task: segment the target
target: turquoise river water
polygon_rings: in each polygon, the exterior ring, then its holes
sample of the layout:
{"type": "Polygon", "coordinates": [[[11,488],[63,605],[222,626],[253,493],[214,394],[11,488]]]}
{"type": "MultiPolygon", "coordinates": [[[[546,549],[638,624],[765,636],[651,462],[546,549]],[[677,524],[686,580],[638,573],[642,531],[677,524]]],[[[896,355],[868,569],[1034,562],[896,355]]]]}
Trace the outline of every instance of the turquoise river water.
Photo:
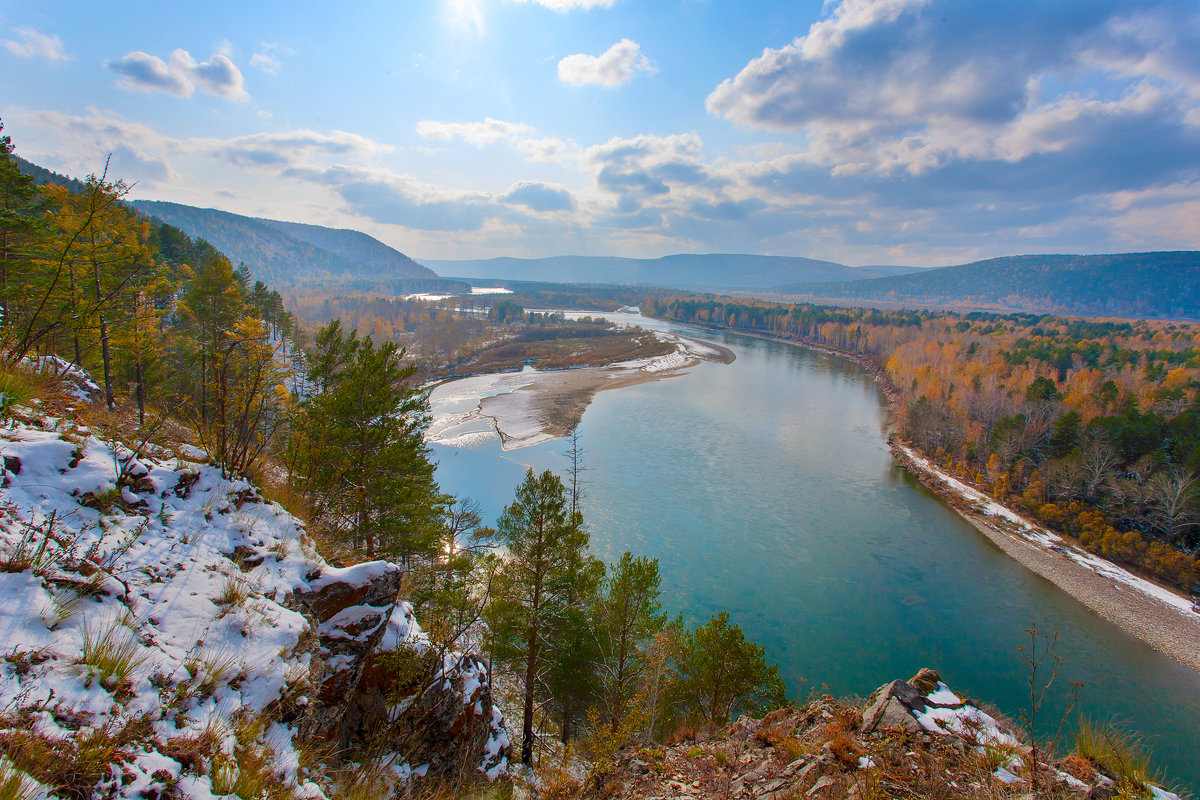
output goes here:
{"type": "MultiPolygon", "coordinates": [[[[752,640],[764,645],[796,698],[825,686],[836,695],[866,695],[881,684],[934,666],[954,690],[995,704],[1016,720],[1028,691],[1017,651],[1031,622],[1059,634],[1060,677],[1040,714],[1051,734],[1059,722],[1069,679],[1084,682],[1081,710],[1093,719],[1116,721],[1140,733],[1170,782],[1200,795],[1200,676],[1131,638],[1007,556],[893,462],[886,443],[887,403],[869,374],[846,360],[781,342],[693,329],[627,314],[607,316],[718,343],[737,354],[734,364],[701,364],[683,375],[597,395],[579,427],[585,460],[583,509],[594,555],[612,563],[626,550],[660,559],[664,607],[694,625],[725,609],[752,640]]],[[[492,523],[529,467],[566,472],[563,440],[505,452],[494,437],[467,447],[432,446],[443,490],[479,501],[492,523]]]]}

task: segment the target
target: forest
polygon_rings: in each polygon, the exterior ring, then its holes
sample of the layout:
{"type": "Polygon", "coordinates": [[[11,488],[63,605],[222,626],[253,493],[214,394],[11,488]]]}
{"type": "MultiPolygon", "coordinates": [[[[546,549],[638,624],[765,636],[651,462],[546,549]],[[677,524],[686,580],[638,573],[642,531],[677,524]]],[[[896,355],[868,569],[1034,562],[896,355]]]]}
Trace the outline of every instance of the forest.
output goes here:
{"type": "Polygon", "coordinates": [[[901,435],[947,470],[1056,531],[1075,537],[1084,548],[1185,590],[1200,579],[1200,325],[1165,321],[1091,320],[1052,315],[890,311],[681,295],[647,299],[644,312],[675,321],[764,333],[862,356],[886,378],[901,435]]]}
{"type": "MultiPolygon", "coordinates": [[[[334,315],[306,338],[279,295],[206,242],[139,214],[125,202],[130,187],[103,171],[75,184],[36,183],[9,158],[14,145],[3,135],[0,160],[0,422],[57,391],[55,376],[86,370],[98,383],[93,403],[75,406],[90,428],[145,449],[164,431],[197,447],[226,474],[256,478],[270,497],[302,519],[325,555],[343,565],[382,557],[405,567],[405,589],[434,647],[393,656],[381,666],[402,675],[415,673],[413,659],[438,658],[451,649],[486,653],[499,686],[508,687],[520,709],[520,760],[531,765],[547,742],[582,740],[585,747],[610,748],[635,737],[647,741],[667,737],[680,728],[722,724],[743,710],[765,711],[786,703],[784,684],[764,653],[723,613],[693,631],[661,611],[657,562],[627,553],[613,566],[592,558],[580,507],[579,449],[569,481],[551,473],[528,474],[494,529],[485,527],[477,509],[439,491],[423,434],[428,421],[427,397],[417,380],[418,365],[395,340],[395,330],[359,330],[334,315]]],[[[493,324],[561,325],[502,300],[490,310],[493,324]]],[[[407,314],[450,314],[430,304],[385,305],[386,313],[409,324],[407,314]]],[[[370,759],[369,745],[363,751],[334,754],[344,760],[370,759]]],[[[585,320],[577,325],[585,334],[607,330],[585,320]]],[[[455,320],[489,322],[486,315],[449,316],[455,320]]]]}

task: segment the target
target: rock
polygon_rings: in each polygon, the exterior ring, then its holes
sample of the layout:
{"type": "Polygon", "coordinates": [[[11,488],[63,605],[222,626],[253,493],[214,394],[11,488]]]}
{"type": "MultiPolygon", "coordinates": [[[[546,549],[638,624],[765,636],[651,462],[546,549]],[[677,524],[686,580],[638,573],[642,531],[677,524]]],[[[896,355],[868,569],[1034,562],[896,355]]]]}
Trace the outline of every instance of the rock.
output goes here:
{"type": "Polygon", "coordinates": [[[938,672],[928,668],[922,668],[915,676],[908,681],[918,692],[922,696],[927,695],[938,690],[938,685],[942,680],[938,672]]]}
{"type": "Polygon", "coordinates": [[[642,775],[646,774],[650,771],[650,767],[648,763],[640,760],[634,759],[629,764],[628,768],[630,773],[636,775],[642,775]]]}
{"type": "Polygon", "coordinates": [[[860,731],[864,735],[885,727],[901,727],[914,733],[921,728],[909,711],[913,709],[923,711],[925,707],[918,690],[908,682],[897,680],[878,689],[871,695],[864,710],[860,731]]]}
{"type": "Polygon", "coordinates": [[[1107,784],[1102,784],[1091,788],[1086,795],[1086,800],[1110,800],[1117,797],[1118,793],[1115,785],[1107,784]]]}
{"type": "Polygon", "coordinates": [[[728,731],[729,737],[735,739],[743,741],[762,727],[762,721],[742,713],[730,727],[728,731]]]}
{"type": "Polygon", "coordinates": [[[474,769],[487,772],[503,764],[512,753],[501,715],[493,706],[487,665],[475,656],[447,654],[446,659],[424,641],[407,641],[414,624],[410,606],[397,600],[403,573],[398,566],[375,560],[346,568],[331,568],[306,576],[308,589],[291,594],[286,604],[308,617],[316,638],[311,646],[324,660],[315,699],[299,722],[307,735],[334,741],[345,751],[386,741],[412,763],[428,763],[430,774],[457,774],[474,769]]]}
{"type": "Polygon", "coordinates": [[[3,466],[4,470],[15,475],[19,475],[22,467],[21,459],[16,456],[7,456],[3,456],[3,466]]]}
{"type": "Polygon", "coordinates": [[[307,576],[309,591],[298,591],[288,598],[287,605],[308,617],[316,634],[316,649],[324,659],[324,669],[317,679],[319,684],[315,703],[306,716],[305,732],[331,739],[344,748],[355,738],[354,733],[360,726],[362,715],[355,713],[359,704],[357,696],[368,661],[385,632],[396,602],[402,576],[400,568],[381,562],[368,562],[342,570],[332,569],[307,576]]]}
{"type": "Polygon", "coordinates": [[[810,797],[814,797],[827,787],[833,785],[833,780],[827,776],[823,776],[806,792],[806,796],[810,797]]]}

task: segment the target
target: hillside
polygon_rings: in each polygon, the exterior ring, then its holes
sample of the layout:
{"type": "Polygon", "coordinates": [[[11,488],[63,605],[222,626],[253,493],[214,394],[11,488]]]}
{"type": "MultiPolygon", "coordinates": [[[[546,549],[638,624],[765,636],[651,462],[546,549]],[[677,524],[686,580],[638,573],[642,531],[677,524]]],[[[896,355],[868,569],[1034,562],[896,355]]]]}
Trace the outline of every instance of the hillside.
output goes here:
{"type": "Polygon", "coordinates": [[[132,204],[137,210],[173,225],[191,236],[205,239],[227,255],[235,263],[246,262],[255,278],[279,289],[303,287],[340,287],[366,290],[381,287],[399,292],[450,288],[433,271],[416,263],[403,254],[361,232],[247,217],[215,209],[203,209],[175,203],[156,201],[136,201],[132,204]]]}
{"type": "Polygon", "coordinates": [[[1200,316],[1200,251],[1177,251],[1099,255],[1030,255],[1003,257],[905,275],[838,283],[796,282],[775,287],[777,292],[817,300],[863,301],[938,307],[1066,313],[1097,316],[1194,319],[1200,316]]]}
{"type": "Polygon", "coordinates": [[[500,712],[493,706],[487,667],[475,656],[437,650],[416,622],[411,605],[399,598],[403,571],[395,564],[377,560],[336,568],[319,555],[303,524],[243,478],[228,478],[196,447],[166,438],[119,441],[117,418],[79,419],[98,387],[78,368],[69,368],[66,386],[24,407],[10,407],[0,437],[0,630],[6,651],[0,665],[0,782],[6,798],[196,798],[237,795],[248,800],[317,800],[353,796],[349,788],[368,779],[372,796],[385,797],[416,775],[496,777],[507,771],[508,739],[500,712]],[[358,769],[367,754],[390,766],[377,776],[358,769]]]}
{"type": "Polygon", "coordinates": [[[876,277],[920,270],[914,267],[872,267],[854,268],[831,262],[799,257],[734,254],[680,254],[651,259],[593,256],[559,256],[537,259],[527,259],[504,257],[482,260],[424,260],[420,262],[442,274],[465,278],[506,279],[563,283],[589,283],[642,285],[702,291],[760,290],[785,283],[804,282],[851,281],[864,277],[876,277]]]}

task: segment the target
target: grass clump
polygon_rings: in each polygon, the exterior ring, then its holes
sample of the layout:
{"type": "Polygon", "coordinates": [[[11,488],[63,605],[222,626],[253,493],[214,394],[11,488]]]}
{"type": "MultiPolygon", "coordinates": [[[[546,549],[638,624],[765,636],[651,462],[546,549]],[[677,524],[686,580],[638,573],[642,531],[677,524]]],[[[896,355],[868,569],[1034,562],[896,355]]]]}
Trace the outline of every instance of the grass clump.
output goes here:
{"type": "Polygon", "coordinates": [[[7,758],[0,757],[0,800],[35,800],[40,797],[39,787],[33,779],[14,767],[7,758]]]}
{"type": "Polygon", "coordinates": [[[185,662],[184,666],[190,675],[198,693],[203,697],[211,696],[220,686],[228,684],[235,680],[242,672],[241,662],[236,652],[228,648],[222,648],[206,656],[192,655],[185,662]]]}
{"type": "Polygon", "coordinates": [[[250,592],[245,582],[229,575],[224,581],[220,594],[213,598],[213,602],[227,611],[229,609],[243,606],[249,597],[250,592]]]}
{"type": "Polygon", "coordinates": [[[137,670],[147,659],[134,635],[117,619],[102,627],[85,624],[82,651],[75,663],[86,667],[89,672],[89,685],[91,679],[97,679],[101,686],[115,692],[130,684],[137,670]]]}
{"type": "MultiPolygon", "coordinates": [[[[145,747],[153,735],[153,727],[147,717],[138,717],[131,720],[111,721],[102,727],[84,730],[71,738],[54,738],[28,730],[7,730],[0,734],[0,746],[12,766],[8,769],[22,771],[52,789],[53,793],[69,800],[82,800],[93,796],[97,782],[111,774],[112,766],[132,761],[136,750],[145,747]]],[[[12,789],[18,792],[10,800],[26,800],[13,783],[12,789]]],[[[3,782],[7,784],[11,780],[4,777],[3,782]]]]}
{"type": "Polygon", "coordinates": [[[1161,783],[1161,776],[1152,768],[1150,756],[1137,736],[1111,724],[1098,724],[1085,717],[1080,719],[1078,730],[1075,738],[1076,754],[1094,764],[1118,783],[1118,792],[1127,792],[1131,796],[1140,796],[1146,792],[1148,783],[1161,783]]]}
{"type": "Polygon", "coordinates": [[[12,417],[17,406],[27,405],[39,392],[39,381],[32,377],[5,366],[0,366],[0,419],[7,420],[12,417]]]}

